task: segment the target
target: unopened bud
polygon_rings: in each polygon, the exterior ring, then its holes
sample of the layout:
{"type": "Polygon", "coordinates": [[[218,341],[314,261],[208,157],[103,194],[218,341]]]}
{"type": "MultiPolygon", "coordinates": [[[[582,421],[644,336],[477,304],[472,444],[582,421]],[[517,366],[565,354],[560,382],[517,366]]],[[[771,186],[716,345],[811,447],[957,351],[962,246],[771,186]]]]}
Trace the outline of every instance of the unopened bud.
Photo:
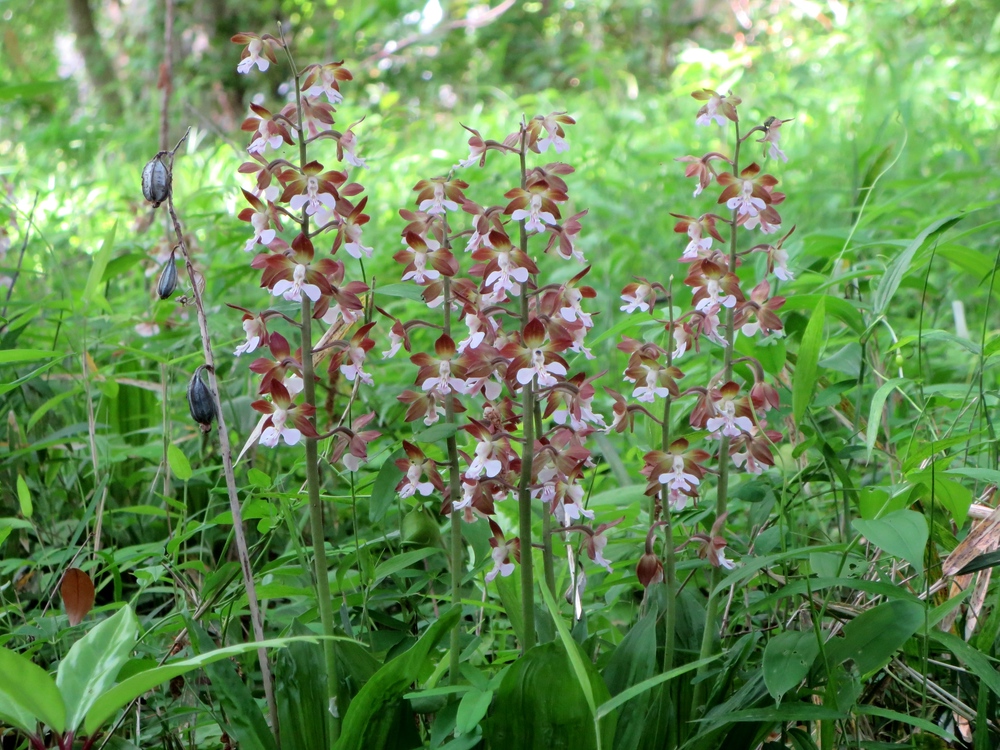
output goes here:
{"type": "Polygon", "coordinates": [[[159,278],[157,286],[157,294],[161,300],[166,300],[172,295],[176,288],[178,279],[174,253],[172,252],[170,257],[164,265],[159,278]]]}
{"type": "Polygon", "coordinates": [[[196,370],[188,384],[187,395],[190,413],[193,419],[201,425],[203,431],[207,432],[216,414],[215,405],[209,388],[200,377],[201,370],[205,368],[204,364],[196,370]]]}
{"type": "Polygon", "coordinates": [[[656,555],[651,553],[645,553],[641,557],[637,567],[637,577],[645,588],[652,584],[662,582],[664,577],[662,563],[656,555]]]}
{"type": "Polygon", "coordinates": [[[162,162],[163,153],[155,155],[145,166],[142,173],[142,191],[145,198],[156,208],[169,197],[171,189],[171,174],[169,168],[162,162]]]}

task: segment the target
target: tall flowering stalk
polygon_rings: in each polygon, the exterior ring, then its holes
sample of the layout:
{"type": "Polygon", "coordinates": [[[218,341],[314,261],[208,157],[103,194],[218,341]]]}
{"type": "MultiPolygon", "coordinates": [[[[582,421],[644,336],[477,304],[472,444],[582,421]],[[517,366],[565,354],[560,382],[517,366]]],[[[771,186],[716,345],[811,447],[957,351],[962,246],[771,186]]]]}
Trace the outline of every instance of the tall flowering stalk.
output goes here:
{"type": "MultiPolygon", "coordinates": [[[[540,509],[547,530],[553,517],[563,528],[586,532],[590,557],[606,565],[601,553],[608,524],[597,531],[573,525],[581,516],[594,517],[583,505],[582,475],[591,462],[586,437],[606,425],[590,406],[595,390],[582,373],[570,375],[566,354],[579,353],[592,357],[583,342],[594,321],[581,303],[596,293],[582,283],[586,268],[564,283],[544,284],[531,248],[582,264],[585,259],[575,243],[585,212],[563,217],[569,194],[564,177],[575,170],[561,161],[528,168],[528,155],[567,150],[564,127],[574,122],[565,112],[532,118],[502,141],[488,140],[470,128],[470,155],[458,167],[485,166],[489,152],[518,156],[518,183],[504,194],[505,202],[483,206],[464,195],[469,185],[451,174],[417,182],[417,210],[404,210],[403,248],[394,257],[405,266],[402,277],[422,286],[426,306],[441,310],[441,323],[422,320],[394,321],[391,354],[404,345],[410,350],[409,332],[420,326],[440,331],[432,352],[413,353],[410,360],[419,367],[413,388],[399,397],[408,407],[406,419],[430,426],[442,419],[449,425],[446,459],[439,465],[416,446],[407,444],[407,458],[399,463],[406,476],[398,487],[401,497],[442,493],[442,512],[452,517],[452,600],[460,602],[463,562],[461,526],[485,517],[490,525],[493,568],[484,576],[488,583],[521,567],[522,649],[535,644],[532,519],[540,509]],[[517,534],[504,533],[497,507],[517,496],[517,534]],[[471,228],[455,228],[462,211],[471,218],[471,228]],[[448,484],[439,478],[439,468],[448,472],[448,484]]],[[[554,587],[551,534],[542,537],[547,586],[554,587]]],[[[452,643],[452,675],[458,672],[459,636],[456,630],[452,643]]]]}
{"type": "MultiPolygon", "coordinates": [[[[348,280],[348,263],[336,257],[340,249],[360,264],[373,253],[362,241],[362,230],[369,217],[363,213],[368,198],[358,198],[364,189],[343,166],[364,167],[356,152],[357,139],[351,128],[335,130],[336,105],[343,100],[339,84],[353,78],[340,61],[298,69],[285,41],[266,34],[240,33],[232,41],[245,46],[238,70],[247,74],[255,67],[265,72],[283,51],[294,83],[294,99],[275,112],[255,103],[241,129],[253,133],[247,151],[251,158],[240,167],[241,174],[255,175],[254,185],[242,191],[248,205],[238,216],[252,228],[244,250],[255,253],[250,265],[261,272],[261,288],[293,305],[256,312],[241,308],[246,340],[235,352],[237,356],[266,348],[271,354],[254,359],[249,368],[260,376],[259,397],[252,407],[263,415],[247,442],[271,447],[303,444],[318,604],[324,635],[331,636],[334,632],[320,485],[319,439],[333,438],[328,459],[354,473],[367,458],[367,444],[380,433],[363,429],[375,415],[364,415],[348,425],[328,414],[321,418],[316,409],[316,366],[329,354],[327,373],[332,382],[341,377],[353,386],[348,399],[353,403],[359,383],[373,383],[365,367],[367,353],[374,345],[362,298],[369,290],[364,280],[348,280]],[[325,141],[341,168],[332,168],[310,158],[309,146],[325,141]],[[297,349],[276,329],[275,324],[289,328],[297,349]],[[282,146],[295,147],[295,155],[287,159],[278,153],[282,146]],[[317,342],[313,329],[328,326],[317,342]],[[362,322],[349,339],[346,333],[362,322]],[[328,253],[317,249],[325,241],[328,253]]],[[[333,641],[328,638],[323,642],[330,706],[329,729],[331,741],[339,736],[338,681],[333,641]]]]}
{"type": "MultiPolygon", "coordinates": [[[[628,313],[639,311],[656,317],[658,301],[665,300],[664,345],[625,338],[618,347],[630,356],[623,378],[634,384],[631,403],[622,395],[609,391],[615,400],[615,429],[631,429],[638,412],[661,424],[661,445],[645,455],[642,473],[648,479],[647,494],[652,498],[649,533],[637,573],[644,586],[663,580],[668,588],[668,600],[673,604],[676,585],[674,570],[675,548],[671,514],[698,500],[705,475],[716,474],[715,520],[710,534],[692,534],[701,555],[713,566],[701,656],[710,656],[718,633],[718,598],[715,592],[723,570],[734,565],[725,555],[724,525],[728,510],[729,481],[733,468],[757,475],[774,463],[772,449],[782,434],[768,429],[765,413],[779,405],[777,390],[765,380],[762,366],[751,357],[736,360],[733,347],[738,335],[764,338],[782,335],[782,323],[776,313],[785,299],[772,293],[780,280],[792,279],[783,245],[791,231],[775,242],[764,242],[740,251],[740,229],[774,236],[782,226],[777,207],[786,197],[774,189],[779,181],[755,162],[740,168],[741,147],[753,134],[765,146],[764,158],[787,160],[779,145],[780,127],[785,121],[772,117],[741,135],[738,110],[740,98],[706,89],[692,95],[704,104],[696,115],[696,124],[735,127],[733,157],[717,152],[677,159],[686,165],[685,176],[697,179],[695,198],[715,184],[722,188],[716,201],[731,210],[728,217],[709,212],[698,217],[676,214],[675,231],[688,239],[679,259],[690,268],[683,282],[692,292],[690,307],[676,315],[672,288],[641,278],[623,288],[621,310],[628,313]],[[680,390],[685,374],[677,365],[704,345],[722,348],[724,365],[704,382],[680,390]],[[739,267],[756,253],[766,254],[766,274],[747,293],[749,273],[739,267]],[[672,409],[684,402],[691,431],[682,436],[671,436],[672,409]],[[654,552],[654,531],[665,526],[664,565],[654,552]],[[736,361],[746,362],[754,375],[754,382],[743,382],[733,373],[736,361]],[[656,417],[644,406],[662,400],[662,416],[656,417]],[[705,432],[704,447],[692,447],[705,432]]],[[[672,604],[666,615],[665,669],[671,668],[676,615],[672,604]]],[[[696,686],[695,705],[700,705],[705,682],[696,686]]]]}

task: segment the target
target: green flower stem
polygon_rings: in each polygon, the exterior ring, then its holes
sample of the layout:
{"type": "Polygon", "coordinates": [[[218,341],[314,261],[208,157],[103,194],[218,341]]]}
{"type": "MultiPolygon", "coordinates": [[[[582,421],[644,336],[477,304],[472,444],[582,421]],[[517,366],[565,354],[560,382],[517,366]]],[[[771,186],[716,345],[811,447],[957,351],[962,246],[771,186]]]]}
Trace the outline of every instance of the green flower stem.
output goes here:
{"type": "MultiPolygon", "coordinates": [[[[552,541],[551,509],[543,506],[543,565],[545,581],[550,593],[555,597],[554,555],[552,541]]],[[[542,435],[542,420],[540,404],[535,400],[534,410],[535,435],[542,435]]]]}
{"type": "MultiPolygon", "coordinates": [[[[324,637],[323,646],[327,683],[329,741],[334,744],[340,736],[340,708],[337,704],[339,682],[337,670],[335,647],[332,638],[334,634],[333,607],[330,589],[322,502],[320,498],[319,488],[318,439],[305,436],[306,480],[310,514],[310,530],[314,556],[314,569],[316,581],[317,600],[324,637]]],[[[305,403],[315,406],[316,402],[311,323],[312,319],[311,303],[307,295],[302,294],[301,338],[303,389],[305,403]]],[[[300,114],[297,124],[300,167],[308,164],[306,137],[302,123],[300,76],[286,43],[285,49],[295,82],[296,106],[300,114]]],[[[301,227],[302,234],[309,236],[309,217],[303,208],[301,227]]],[[[316,429],[316,418],[315,414],[308,419],[316,429]]]]}
{"type": "MultiPolygon", "coordinates": [[[[310,528],[314,557],[314,569],[316,580],[317,600],[324,636],[323,647],[327,678],[327,697],[334,709],[339,685],[334,644],[330,637],[334,634],[332,597],[330,591],[322,501],[319,492],[318,443],[316,438],[305,437],[304,441],[306,457],[306,480],[310,514],[310,528]]],[[[302,369],[304,384],[303,390],[306,403],[315,404],[315,379],[312,359],[311,304],[308,296],[302,295],[302,369]]],[[[331,742],[337,741],[340,731],[339,706],[336,711],[331,710],[328,716],[328,729],[331,742]]],[[[315,428],[315,414],[309,418],[315,428]]]]}
{"type": "MultiPolygon", "coordinates": [[[[713,567],[710,579],[709,597],[706,608],[706,622],[700,650],[700,658],[705,659],[712,655],[718,630],[719,600],[716,590],[722,578],[722,569],[713,567]]],[[[728,501],[729,469],[729,437],[724,435],[720,439],[716,507],[716,519],[727,513],[728,501]]],[[[723,383],[731,381],[733,368],[734,326],[735,308],[727,308],[726,314],[723,383]]],[[[733,209],[730,230],[729,272],[735,273],[737,256],[738,209],[733,209]]],[[[736,133],[736,142],[732,164],[732,175],[739,176],[739,160],[741,141],[738,121],[735,125],[736,133]]],[[[707,681],[703,679],[695,685],[693,704],[696,708],[703,706],[707,681]]],[[[698,676],[703,678],[707,665],[698,669],[698,676]]]]}
{"type": "MultiPolygon", "coordinates": [[[[452,604],[461,604],[461,585],[463,574],[463,555],[462,522],[461,513],[454,511],[454,505],[461,497],[461,472],[456,436],[451,434],[446,440],[448,453],[450,495],[452,504],[450,539],[450,559],[452,604]]],[[[453,685],[457,684],[460,676],[460,650],[461,618],[451,631],[449,673],[449,682],[453,685]]],[[[451,337],[451,308],[450,279],[446,276],[443,283],[444,334],[451,337]]],[[[453,402],[451,398],[445,397],[445,418],[447,424],[456,424],[453,402]]]]}
{"type": "MultiPolygon", "coordinates": [[[[677,603],[675,597],[676,587],[676,559],[668,492],[661,490],[662,508],[665,529],[664,542],[664,576],[667,593],[668,608],[665,617],[663,672],[669,671],[673,666],[677,612],[677,603]]],[[[671,441],[670,430],[670,414],[672,403],[672,397],[669,392],[665,398],[661,424],[661,447],[664,452],[668,452],[671,441]]],[[[670,325],[669,329],[672,336],[674,325],[672,290],[673,286],[673,278],[671,274],[668,292],[668,316],[670,325]]],[[[666,350],[667,368],[672,366],[672,351],[670,347],[672,342],[668,339],[666,350]]],[[[657,519],[651,514],[650,523],[655,523],[657,519]]]]}
{"type": "Polygon", "coordinates": [[[530,493],[530,487],[532,472],[532,459],[534,440],[534,424],[531,416],[534,406],[533,380],[523,387],[522,400],[522,413],[528,417],[523,420],[523,435],[524,443],[522,451],[521,474],[518,490],[519,536],[521,552],[520,556],[522,612],[524,634],[522,647],[525,652],[532,648],[535,644],[534,599],[534,585],[532,551],[532,499],[530,493]]]}
{"type": "MultiPolygon", "coordinates": [[[[522,433],[523,439],[521,473],[518,490],[518,501],[522,611],[523,628],[524,632],[522,647],[525,652],[534,646],[536,640],[534,610],[534,584],[532,550],[532,500],[530,492],[535,435],[533,414],[534,410],[533,380],[522,388],[522,433]]],[[[526,158],[526,129],[522,122],[519,154],[520,160],[521,188],[525,190],[527,181],[526,158]]],[[[528,288],[522,289],[520,310],[522,332],[529,320],[528,299],[528,288]]],[[[524,220],[519,220],[519,247],[527,255],[527,235],[524,220]]]]}
{"type": "MultiPolygon", "coordinates": [[[[663,506],[662,512],[665,529],[664,550],[664,581],[667,588],[667,610],[665,614],[665,633],[664,640],[663,673],[673,668],[677,614],[677,602],[675,598],[676,584],[676,559],[668,492],[662,489],[661,494],[663,506]]],[[[665,399],[662,421],[662,448],[665,453],[670,446],[670,412],[672,399],[669,393],[665,399]]],[[[670,353],[668,352],[668,368],[670,365],[670,353]]]]}

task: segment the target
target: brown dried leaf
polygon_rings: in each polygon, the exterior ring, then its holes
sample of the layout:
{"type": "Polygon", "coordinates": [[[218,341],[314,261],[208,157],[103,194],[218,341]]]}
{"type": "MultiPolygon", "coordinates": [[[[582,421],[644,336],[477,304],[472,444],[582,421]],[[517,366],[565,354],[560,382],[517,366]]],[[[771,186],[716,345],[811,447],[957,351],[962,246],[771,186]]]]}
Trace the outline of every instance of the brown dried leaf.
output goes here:
{"type": "Polygon", "coordinates": [[[71,627],[79,624],[93,607],[95,599],[95,587],[89,575],[79,568],[68,568],[65,573],[61,583],[60,590],[71,627]]]}

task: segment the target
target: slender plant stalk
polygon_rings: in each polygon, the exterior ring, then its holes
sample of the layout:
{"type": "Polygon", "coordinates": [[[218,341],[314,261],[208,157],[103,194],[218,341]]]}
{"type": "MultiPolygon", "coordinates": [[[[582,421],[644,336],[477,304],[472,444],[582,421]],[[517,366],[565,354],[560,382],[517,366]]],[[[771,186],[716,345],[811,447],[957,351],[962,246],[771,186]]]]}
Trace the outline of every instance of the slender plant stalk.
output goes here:
{"type": "MultiPolygon", "coordinates": [[[[88,423],[88,436],[91,460],[96,490],[99,485],[99,462],[96,441],[96,423],[90,386],[90,369],[87,362],[88,354],[86,344],[87,334],[85,320],[83,328],[83,354],[81,358],[82,376],[86,395],[88,423]]],[[[95,512],[95,523],[93,544],[95,557],[101,548],[101,543],[104,511],[108,489],[107,483],[105,483],[95,512]]]]}
{"type": "MultiPolygon", "coordinates": [[[[40,193],[36,192],[30,212],[27,215],[27,219],[24,233],[15,270],[8,286],[7,291],[2,310],[0,310],[0,317],[6,319],[8,307],[13,291],[19,278],[26,250],[30,235],[30,231],[33,225],[33,217],[40,197],[40,193]]],[[[3,333],[7,328],[7,323],[0,327],[0,333],[3,333]]]]}
{"type": "MultiPolygon", "coordinates": [[[[543,505],[543,564],[545,583],[554,599],[555,597],[554,555],[552,541],[551,509],[543,505]]],[[[542,421],[540,404],[536,400],[533,413],[536,435],[542,435],[542,421]]]]}
{"type": "MultiPolygon", "coordinates": [[[[534,410],[534,398],[533,381],[529,381],[522,389],[522,433],[523,439],[521,473],[518,489],[518,501],[520,556],[523,638],[522,649],[527,652],[536,642],[534,607],[534,581],[532,551],[532,500],[530,492],[535,435],[533,414],[534,410]]],[[[522,122],[519,154],[520,158],[521,188],[525,190],[527,182],[526,159],[526,127],[522,122]]],[[[523,288],[521,296],[521,327],[523,331],[528,322],[528,288],[523,288]]],[[[527,235],[524,220],[519,220],[519,243],[521,251],[527,254],[527,235]]]]}
{"type": "Polygon", "coordinates": [[[522,611],[523,628],[524,632],[522,648],[525,652],[535,645],[534,599],[534,582],[532,552],[532,499],[530,493],[533,448],[535,436],[533,420],[530,416],[534,405],[534,393],[531,382],[523,386],[522,409],[527,418],[523,420],[523,436],[524,442],[522,454],[521,474],[518,491],[518,503],[519,523],[522,611]]]}
{"type": "MultiPolygon", "coordinates": [[[[167,393],[169,384],[169,371],[166,363],[161,363],[160,369],[161,381],[161,414],[163,435],[162,440],[162,449],[163,479],[162,492],[165,499],[173,497],[171,471],[168,458],[171,441],[171,424],[169,416],[167,393]]],[[[172,535],[171,509],[167,503],[166,512],[166,520],[168,533],[172,535]]]]}
{"type": "MultiPolygon", "coordinates": [[[[314,573],[316,581],[317,600],[324,637],[323,646],[329,708],[328,717],[328,731],[331,744],[338,740],[340,733],[340,711],[337,701],[339,682],[337,670],[335,646],[332,638],[334,631],[332,596],[330,591],[323,508],[320,492],[318,439],[306,436],[304,440],[306,459],[306,481],[310,515],[310,532],[314,555],[314,573]]],[[[303,389],[305,403],[316,406],[312,335],[312,306],[308,295],[303,294],[301,300],[301,338],[303,389]]],[[[299,114],[296,124],[298,139],[300,167],[308,164],[306,137],[302,114],[300,76],[287,44],[283,44],[295,84],[296,106],[299,114]]],[[[302,235],[309,237],[309,217],[304,206],[300,223],[302,235]]],[[[315,412],[309,419],[315,431],[316,419],[315,412]]]]}
{"type": "MultiPolygon", "coordinates": [[[[667,610],[665,614],[665,625],[663,671],[667,672],[673,668],[673,664],[678,603],[675,598],[676,584],[676,558],[668,491],[662,490],[661,494],[663,505],[663,521],[665,529],[664,550],[664,582],[667,588],[667,610]]],[[[665,453],[670,446],[670,412],[672,399],[669,393],[665,399],[662,421],[662,448],[665,453]]],[[[668,352],[668,366],[670,366],[670,353],[668,352]]]]}
{"type": "MultiPolygon", "coordinates": [[[[450,556],[452,605],[461,606],[461,585],[463,574],[463,559],[462,521],[461,514],[453,509],[461,494],[461,472],[456,438],[453,433],[446,438],[448,454],[450,494],[452,504],[450,538],[450,556]]],[[[450,638],[449,684],[457,685],[460,675],[460,652],[461,618],[452,630],[450,638]]],[[[451,338],[451,299],[450,278],[445,277],[443,283],[444,309],[443,333],[451,338]]],[[[456,424],[453,399],[446,394],[445,399],[445,412],[446,423],[452,425],[456,424]]]]}
{"type": "MultiPolygon", "coordinates": [[[[330,637],[334,632],[332,599],[329,583],[322,501],[319,494],[318,442],[316,438],[305,437],[306,469],[306,480],[310,514],[310,532],[314,555],[314,573],[316,580],[317,600],[324,636],[323,646],[327,680],[327,695],[331,710],[328,716],[328,727],[331,743],[339,737],[340,721],[336,700],[338,691],[338,678],[334,642],[330,637]]],[[[311,305],[308,295],[302,295],[302,318],[301,322],[303,391],[306,404],[315,404],[315,378],[312,358],[311,305]]],[[[309,418],[315,428],[315,414],[309,418]]]]}
{"type": "MultiPolygon", "coordinates": [[[[232,461],[231,448],[216,376],[214,358],[200,286],[174,205],[171,193],[168,197],[168,212],[172,220],[177,244],[182,253],[195,302],[204,357],[209,378],[209,386],[216,412],[220,449],[230,508],[233,518],[233,531],[255,639],[263,642],[264,636],[262,621],[248,549],[232,461]]],[[[280,738],[277,709],[270,666],[266,649],[260,648],[258,655],[272,729],[277,744],[280,738]]],[[[186,133],[181,142],[187,138],[186,133]]]]}
{"type": "MultiPolygon", "coordinates": [[[[700,658],[705,659],[712,655],[716,636],[718,631],[719,598],[716,594],[716,589],[722,578],[722,569],[713,567],[710,578],[709,596],[706,608],[706,622],[700,650],[700,658]]],[[[728,501],[729,467],[729,437],[723,434],[720,441],[719,452],[716,506],[716,519],[727,513],[728,501]]],[[[726,311],[723,383],[731,381],[733,368],[734,326],[735,306],[726,311]]],[[[733,210],[730,225],[730,238],[729,271],[735,274],[738,240],[738,208],[733,210]]],[[[706,679],[701,679],[695,686],[693,704],[696,708],[703,706],[707,684],[706,679]]],[[[738,121],[735,125],[736,133],[736,141],[732,166],[732,174],[738,177],[741,139],[738,121]]],[[[703,678],[708,665],[698,669],[698,675],[703,678]]]]}
{"type": "MultiPolygon", "coordinates": [[[[200,334],[206,368],[209,375],[209,387],[216,411],[220,449],[230,508],[233,518],[233,531],[255,639],[264,641],[263,622],[256,591],[234,473],[230,443],[217,381],[214,358],[201,289],[173,202],[173,195],[171,190],[168,194],[167,207],[177,244],[182,253],[196,308],[200,334]]],[[[164,0],[164,53],[160,129],[160,149],[165,151],[169,133],[169,107],[172,88],[172,57],[174,0],[164,0]]],[[[272,674],[266,649],[262,648],[257,651],[271,726],[276,745],[280,748],[280,730],[272,674]]],[[[169,154],[171,173],[175,154],[188,135],[188,130],[169,154]]]]}
{"type": "MultiPolygon", "coordinates": [[[[172,189],[168,194],[167,208],[178,245],[182,252],[196,307],[204,358],[209,376],[209,387],[216,410],[220,448],[230,508],[233,518],[233,530],[255,638],[258,642],[264,640],[263,621],[257,597],[233,468],[231,449],[216,377],[214,358],[201,289],[173,202],[172,189]]],[[[165,151],[169,133],[169,107],[172,90],[172,63],[174,0],[164,0],[164,60],[161,74],[162,88],[160,131],[160,149],[165,151]]],[[[266,649],[262,648],[257,650],[271,727],[276,746],[280,749],[280,730],[272,674],[266,649]]],[[[188,130],[169,154],[171,173],[175,154],[188,135],[188,130]]]]}
{"type": "MultiPolygon", "coordinates": [[[[664,641],[663,672],[669,671],[673,666],[678,602],[675,597],[676,587],[676,558],[668,491],[661,490],[665,531],[664,538],[664,582],[667,588],[667,599],[668,607],[665,616],[665,632],[664,641]]],[[[670,449],[670,414],[673,397],[669,393],[665,396],[661,427],[661,446],[664,453],[670,449]]],[[[671,335],[674,325],[672,292],[673,286],[673,276],[671,276],[667,303],[671,335]]],[[[666,354],[668,368],[672,366],[672,352],[669,339],[666,354]]],[[[651,524],[657,520],[651,515],[651,524]]]]}

